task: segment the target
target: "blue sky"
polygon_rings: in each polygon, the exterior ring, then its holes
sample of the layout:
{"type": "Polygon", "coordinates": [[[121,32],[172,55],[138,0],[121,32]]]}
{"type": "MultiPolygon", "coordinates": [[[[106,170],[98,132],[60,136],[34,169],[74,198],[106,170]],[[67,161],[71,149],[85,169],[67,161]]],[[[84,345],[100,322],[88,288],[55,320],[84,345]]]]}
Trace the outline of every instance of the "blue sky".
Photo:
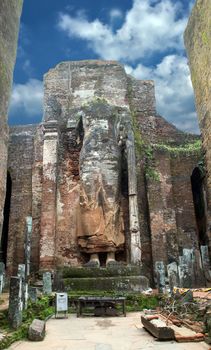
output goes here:
{"type": "Polygon", "coordinates": [[[22,15],[17,60],[14,75],[14,84],[11,102],[9,124],[24,124],[40,122],[42,118],[43,76],[47,71],[61,61],[88,59],[113,59],[118,60],[124,65],[127,72],[139,79],[155,79],[157,106],[158,113],[181,129],[191,132],[198,132],[198,125],[195,110],[193,93],[188,66],[183,44],[183,34],[194,0],[188,0],[85,0],[25,0],[22,15]]]}

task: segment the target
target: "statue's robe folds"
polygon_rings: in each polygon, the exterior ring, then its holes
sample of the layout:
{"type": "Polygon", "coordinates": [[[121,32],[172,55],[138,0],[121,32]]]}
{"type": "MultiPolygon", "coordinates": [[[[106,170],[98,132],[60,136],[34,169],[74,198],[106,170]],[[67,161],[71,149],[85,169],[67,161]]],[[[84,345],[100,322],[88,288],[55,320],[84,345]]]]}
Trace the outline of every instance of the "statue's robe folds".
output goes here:
{"type": "Polygon", "coordinates": [[[78,243],[82,252],[90,253],[109,252],[115,252],[123,249],[125,240],[123,222],[121,208],[121,149],[118,143],[118,129],[117,120],[115,120],[115,115],[110,115],[105,107],[104,114],[91,115],[83,114],[82,119],[84,134],[83,144],[80,155],[80,204],[78,222],[78,243]]]}

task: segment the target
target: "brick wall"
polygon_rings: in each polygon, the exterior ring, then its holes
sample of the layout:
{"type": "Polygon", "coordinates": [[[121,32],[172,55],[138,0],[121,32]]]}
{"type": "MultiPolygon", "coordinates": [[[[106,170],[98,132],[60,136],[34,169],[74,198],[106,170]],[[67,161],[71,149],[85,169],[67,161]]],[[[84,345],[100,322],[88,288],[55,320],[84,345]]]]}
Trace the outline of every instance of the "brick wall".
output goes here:
{"type": "Polygon", "coordinates": [[[7,264],[8,272],[12,273],[16,272],[17,266],[20,263],[24,263],[24,244],[26,223],[25,225],[26,216],[32,216],[32,172],[34,149],[34,135],[36,131],[36,125],[30,126],[12,127],[10,130],[9,154],[8,161],[8,168],[12,181],[12,185],[11,204],[8,239],[7,264]]]}
{"type": "Polygon", "coordinates": [[[211,62],[211,4],[210,0],[197,0],[191,14],[185,33],[184,38],[188,56],[192,82],[195,94],[196,107],[199,121],[199,125],[201,130],[206,163],[207,175],[207,199],[208,203],[207,218],[208,218],[207,231],[209,238],[210,253],[211,251],[211,146],[210,148],[211,140],[211,62]]]}
{"type": "Polygon", "coordinates": [[[0,5],[0,77],[1,77],[0,82],[0,237],[1,237],[3,221],[3,211],[4,207],[6,183],[7,165],[8,130],[7,121],[7,116],[13,76],[13,72],[16,55],[17,39],[18,35],[19,23],[23,0],[1,0],[0,5]]]}

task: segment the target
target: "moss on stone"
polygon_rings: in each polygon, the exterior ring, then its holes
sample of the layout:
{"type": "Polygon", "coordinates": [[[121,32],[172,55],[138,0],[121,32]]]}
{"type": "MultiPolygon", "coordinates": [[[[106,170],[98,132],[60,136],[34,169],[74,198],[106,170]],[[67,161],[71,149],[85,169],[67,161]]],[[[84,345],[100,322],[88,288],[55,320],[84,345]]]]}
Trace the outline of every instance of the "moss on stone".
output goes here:
{"type": "Polygon", "coordinates": [[[105,277],[126,276],[135,276],[135,275],[139,276],[141,273],[140,267],[138,266],[130,266],[118,265],[113,267],[107,268],[98,268],[78,267],[62,267],[61,269],[63,277],[64,278],[78,278],[101,277],[105,277]]]}
{"type": "Polygon", "coordinates": [[[209,42],[207,33],[206,32],[202,32],[202,41],[204,45],[208,45],[209,42]]]}
{"type": "Polygon", "coordinates": [[[145,290],[148,286],[148,279],[143,276],[117,276],[115,277],[99,277],[93,278],[95,277],[85,278],[67,278],[63,279],[64,284],[67,291],[87,290],[108,291],[129,292],[145,290]]]}
{"type": "Polygon", "coordinates": [[[174,146],[173,146],[169,144],[154,144],[153,147],[158,150],[161,150],[170,152],[172,154],[177,155],[186,153],[191,154],[195,153],[202,154],[202,143],[200,139],[198,139],[194,142],[188,143],[182,145],[174,146]]]}

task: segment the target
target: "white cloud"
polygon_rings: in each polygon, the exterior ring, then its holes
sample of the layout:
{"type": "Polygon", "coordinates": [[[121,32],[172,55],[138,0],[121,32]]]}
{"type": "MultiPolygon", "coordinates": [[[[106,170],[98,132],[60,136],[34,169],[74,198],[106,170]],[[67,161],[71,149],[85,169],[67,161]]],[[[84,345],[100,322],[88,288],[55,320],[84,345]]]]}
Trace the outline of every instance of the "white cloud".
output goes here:
{"type": "MultiPolygon", "coordinates": [[[[88,20],[84,12],[79,13],[74,17],[65,13],[60,14],[58,22],[58,27],[71,38],[77,38],[85,40],[91,49],[102,59],[114,59],[122,61],[126,65],[127,71],[136,77],[142,79],[151,79],[155,80],[157,107],[159,113],[174,124],[179,128],[191,132],[199,132],[194,103],[193,92],[187,60],[184,56],[183,35],[186,26],[189,13],[183,9],[182,1],[178,0],[133,0],[133,5],[122,18],[123,22],[119,29],[114,30],[112,26],[112,19],[110,24],[106,24],[98,19],[91,21],[88,20]],[[145,62],[152,59],[157,63],[155,67],[142,65],[143,58],[145,62]],[[132,64],[136,68],[131,68],[132,64]]],[[[110,19],[113,11],[113,15],[118,15],[118,11],[114,9],[110,11],[110,19]]],[[[188,6],[190,11],[194,0],[190,0],[188,6]]]]}
{"type": "Polygon", "coordinates": [[[14,84],[12,94],[10,106],[10,113],[17,113],[21,111],[30,117],[36,116],[41,114],[42,112],[43,98],[43,84],[40,80],[34,79],[30,79],[24,84],[14,84]]]}
{"type": "Polygon", "coordinates": [[[109,15],[110,15],[110,19],[113,20],[117,18],[122,18],[123,16],[123,14],[121,10],[117,8],[113,8],[112,10],[111,8],[109,15]]]}
{"type": "Polygon", "coordinates": [[[194,104],[194,99],[192,86],[189,69],[187,64],[187,60],[185,57],[176,55],[168,55],[154,68],[150,68],[140,64],[134,69],[129,66],[125,66],[127,73],[130,74],[139,79],[151,79],[155,81],[155,85],[157,108],[158,112],[168,120],[176,125],[180,129],[190,132],[199,132],[197,119],[194,104]]]}
{"type": "Polygon", "coordinates": [[[186,16],[181,17],[181,1],[172,2],[171,0],[134,0],[132,8],[126,13],[124,22],[118,30],[112,31],[112,25],[104,24],[98,18],[91,22],[85,17],[84,13],[79,14],[75,17],[68,14],[62,13],[59,15],[58,27],[63,31],[71,38],[75,37],[86,40],[89,45],[97,55],[104,59],[112,59],[132,61],[142,58],[156,52],[165,52],[169,49],[181,50],[182,46],[182,36],[187,20],[186,16]]]}
{"type": "Polygon", "coordinates": [[[23,70],[27,75],[29,77],[31,76],[33,72],[33,68],[31,64],[31,61],[28,59],[26,59],[23,63],[22,68],[23,70]]]}

